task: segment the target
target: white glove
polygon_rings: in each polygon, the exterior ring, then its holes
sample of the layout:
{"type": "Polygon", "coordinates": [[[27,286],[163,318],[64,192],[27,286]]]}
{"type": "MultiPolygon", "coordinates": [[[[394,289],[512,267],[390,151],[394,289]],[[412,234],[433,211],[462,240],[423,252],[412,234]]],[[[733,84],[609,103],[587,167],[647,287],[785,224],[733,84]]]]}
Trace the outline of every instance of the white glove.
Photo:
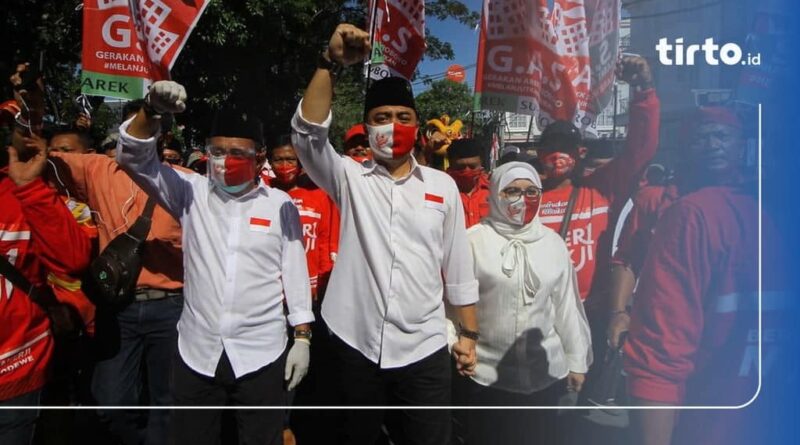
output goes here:
{"type": "Polygon", "coordinates": [[[289,352],[286,360],[285,375],[285,379],[288,383],[287,390],[290,391],[296,387],[308,372],[310,361],[310,341],[303,339],[295,339],[294,344],[289,352]]]}
{"type": "Polygon", "coordinates": [[[158,81],[150,86],[149,92],[146,98],[148,104],[158,113],[179,113],[184,111],[186,107],[187,94],[184,87],[178,83],[173,81],[158,81]]]}

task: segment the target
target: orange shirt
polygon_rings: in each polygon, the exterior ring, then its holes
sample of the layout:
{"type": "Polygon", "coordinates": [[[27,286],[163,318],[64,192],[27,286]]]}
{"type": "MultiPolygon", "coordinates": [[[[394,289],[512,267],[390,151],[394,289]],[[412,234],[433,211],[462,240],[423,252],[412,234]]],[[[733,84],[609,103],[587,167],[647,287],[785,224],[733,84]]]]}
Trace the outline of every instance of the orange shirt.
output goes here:
{"type": "MultiPolygon", "coordinates": [[[[79,201],[86,202],[92,210],[98,233],[100,251],[102,252],[112,239],[126,231],[142,213],[148,197],[118,165],[114,160],[104,155],[92,154],[51,153],[52,160],[57,165],[59,178],[79,201]]],[[[148,235],[142,259],[143,267],[137,283],[137,287],[171,290],[183,288],[183,271],[182,267],[181,230],[179,223],[160,206],[156,206],[153,214],[151,230],[148,235]]]]}
{"type": "Polygon", "coordinates": [[[482,173],[474,190],[469,194],[461,192],[460,193],[464,209],[466,227],[469,228],[479,223],[481,219],[489,215],[490,209],[488,199],[490,194],[489,189],[489,179],[487,173],[482,173]]]}

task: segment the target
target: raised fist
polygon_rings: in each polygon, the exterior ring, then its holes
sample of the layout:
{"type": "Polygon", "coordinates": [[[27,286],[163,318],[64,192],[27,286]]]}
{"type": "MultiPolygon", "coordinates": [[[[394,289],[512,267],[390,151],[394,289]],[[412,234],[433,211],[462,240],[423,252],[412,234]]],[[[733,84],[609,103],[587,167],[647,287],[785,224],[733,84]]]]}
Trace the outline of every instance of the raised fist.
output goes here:
{"type": "Polygon", "coordinates": [[[187,95],[184,87],[178,83],[173,81],[157,81],[150,87],[149,92],[146,98],[147,104],[160,114],[171,113],[179,113],[184,111],[186,106],[187,95]]]}
{"type": "Polygon", "coordinates": [[[369,40],[369,34],[353,25],[344,23],[338,25],[329,42],[327,51],[327,55],[331,61],[343,66],[347,66],[364,61],[370,55],[371,47],[369,40]]]}
{"type": "Polygon", "coordinates": [[[617,64],[615,73],[618,79],[627,83],[632,87],[640,91],[645,90],[653,86],[652,74],[648,63],[642,56],[624,56],[617,64]]]}

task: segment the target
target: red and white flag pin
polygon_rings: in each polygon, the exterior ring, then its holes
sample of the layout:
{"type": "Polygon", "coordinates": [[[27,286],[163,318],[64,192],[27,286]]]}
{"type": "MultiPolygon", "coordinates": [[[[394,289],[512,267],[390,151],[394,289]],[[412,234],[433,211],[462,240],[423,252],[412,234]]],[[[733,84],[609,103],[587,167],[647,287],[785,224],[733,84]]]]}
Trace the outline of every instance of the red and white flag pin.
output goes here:
{"type": "Polygon", "coordinates": [[[263,218],[254,217],[250,217],[249,225],[250,227],[250,231],[255,232],[269,233],[270,228],[271,224],[271,220],[263,218]]]}
{"type": "Polygon", "coordinates": [[[444,196],[429,193],[425,193],[424,199],[425,201],[425,207],[429,208],[433,208],[444,212],[444,196]]]}

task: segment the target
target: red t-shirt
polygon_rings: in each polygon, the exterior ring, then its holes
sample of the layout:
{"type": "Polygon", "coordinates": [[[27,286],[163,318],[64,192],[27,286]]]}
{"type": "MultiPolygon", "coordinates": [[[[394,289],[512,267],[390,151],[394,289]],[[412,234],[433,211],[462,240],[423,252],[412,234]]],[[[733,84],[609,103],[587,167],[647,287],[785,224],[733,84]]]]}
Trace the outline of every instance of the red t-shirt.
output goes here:
{"type": "MultiPolygon", "coordinates": [[[[6,175],[5,171],[0,171],[0,255],[5,256],[34,286],[46,283],[46,273],[71,274],[78,273],[88,266],[90,251],[90,241],[53,189],[47,187],[40,178],[22,187],[17,187],[6,175]]],[[[10,399],[40,388],[46,383],[47,370],[53,351],[53,340],[50,334],[50,322],[42,309],[28,297],[25,290],[16,287],[4,277],[0,276],[0,401],[10,399]]]]}
{"type": "MultiPolygon", "coordinates": [[[[606,293],[608,282],[613,231],[607,230],[634,189],[643,171],[656,153],[658,142],[660,111],[659,101],[653,89],[635,93],[630,106],[630,122],[625,148],[616,158],[587,177],[582,179],[565,240],[569,248],[576,271],[581,298],[585,300],[590,294],[606,293]]],[[[573,186],[543,192],[540,214],[542,223],[559,233],[573,186]]]]}
{"type": "Polygon", "coordinates": [[[489,179],[487,174],[483,173],[479,178],[476,186],[471,194],[464,193],[460,193],[461,198],[464,209],[466,227],[468,228],[479,223],[481,219],[489,215],[490,207],[488,199],[490,194],[489,187],[489,179]]]}
{"type": "Polygon", "coordinates": [[[331,271],[338,247],[338,225],[339,213],[335,205],[325,192],[310,181],[304,174],[298,181],[298,185],[287,192],[293,200],[299,211],[303,233],[312,295],[316,298],[319,289],[324,289],[331,271]]]}
{"type": "MultiPolygon", "coordinates": [[[[625,346],[629,391],[635,398],[676,405],[729,406],[745,405],[756,393],[758,382],[758,204],[753,192],[727,187],[708,187],[682,198],[666,211],[657,225],[635,295],[629,336],[625,346]]],[[[673,443],[706,445],[743,443],[743,434],[750,431],[752,418],[746,410],[731,411],[682,411],[676,427],[673,443]]],[[[777,320],[785,312],[781,307],[785,294],[778,293],[780,272],[773,268],[764,269],[762,300],[764,373],[774,360],[777,320]]],[[[775,246],[774,231],[766,218],[763,223],[764,246],[775,246]]],[[[765,253],[777,251],[765,248],[765,253]]]]}
{"type": "Polygon", "coordinates": [[[663,214],[679,197],[677,187],[673,185],[667,186],[650,186],[642,188],[633,199],[633,207],[621,230],[617,250],[612,260],[613,264],[629,266],[638,277],[641,270],[653,233],[656,224],[663,214]]]}

